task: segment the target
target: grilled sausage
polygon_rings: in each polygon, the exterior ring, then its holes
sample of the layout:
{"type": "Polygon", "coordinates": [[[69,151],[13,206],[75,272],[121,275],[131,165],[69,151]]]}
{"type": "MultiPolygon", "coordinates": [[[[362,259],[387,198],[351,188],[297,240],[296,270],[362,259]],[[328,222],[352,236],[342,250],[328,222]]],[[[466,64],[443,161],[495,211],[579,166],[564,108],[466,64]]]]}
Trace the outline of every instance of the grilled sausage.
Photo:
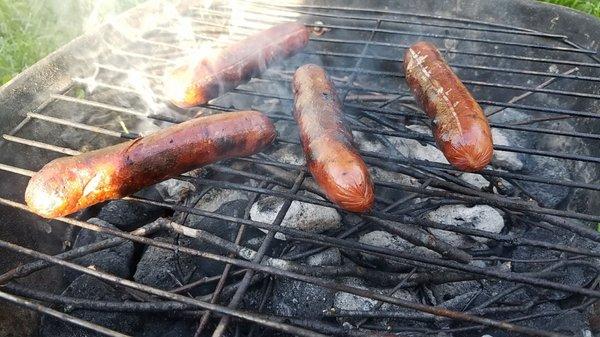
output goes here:
{"type": "Polygon", "coordinates": [[[468,90],[450,68],[433,44],[425,42],[418,42],[410,47],[404,55],[404,65],[406,80],[417,102],[432,121],[432,126],[434,137],[438,146],[450,163],[458,169],[469,172],[481,171],[491,161],[493,153],[493,145],[491,131],[487,120],[481,108],[468,90]]]}
{"type": "Polygon", "coordinates": [[[300,137],[308,167],[313,177],[329,199],[346,210],[354,212],[365,212],[371,209],[374,201],[374,195],[373,184],[367,166],[353,145],[353,137],[351,131],[345,126],[341,106],[334,85],[321,67],[311,64],[300,67],[294,74],[292,83],[294,95],[294,117],[299,127],[300,137]]]}
{"type": "Polygon", "coordinates": [[[25,194],[25,200],[31,210],[39,215],[49,218],[63,216],[97,203],[129,195],[145,187],[190,170],[226,158],[251,155],[259,151],[274,140],[276,133],[273,125],[265,115],[256,111],[242,111],[244,112],[226,113],[198,118],[173,126],[144,137],[72,157],[59,158],[48,163],[30,179],[25,194]]]}
{"type": "Polygon", "coordinates": [[[222,50],[213,55],[202,58],[196,65],[178,67],[167,76],[164,85],[165,95],[172,103],[180,107],[185,108],[203,104],[219,96],[246,81],[254,74],[262,70],[275,60],[293,55],[307,45],[309,37],[309,30],[302,24],[294,22],[278,25],[253,35],[222,50]]]}

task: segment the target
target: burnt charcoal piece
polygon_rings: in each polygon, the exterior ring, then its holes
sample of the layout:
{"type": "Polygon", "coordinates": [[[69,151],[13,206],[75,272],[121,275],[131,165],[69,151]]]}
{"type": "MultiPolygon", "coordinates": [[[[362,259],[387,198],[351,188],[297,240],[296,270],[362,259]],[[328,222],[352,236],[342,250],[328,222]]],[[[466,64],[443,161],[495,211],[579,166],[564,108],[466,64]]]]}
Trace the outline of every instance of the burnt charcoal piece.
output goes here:
{"type": "MultiPolygon", "coordinates": [[[[586,336],[585,331],[589,329],[584,316],[580,312],[572,311],[565,311],[558,306],[552,303],[543,303],[533,308],[529,313],[516,313],[505,317],[503,314],[503,318],[518,317],[524,316],[530,314],[548,314],[548,316],[544,316],[526,320],[519,321],[518,324],[524,326],[541,330],[554,332],[568,336],[586,336]],[[550,315],[552,313],[560,313],[557,315],[550,315]]],[[[476,333],[468,334],[468,336],[480,336],[487,334],[497,337],[510,337],[516,335],[512,332],[503,330],[487,329],[476,333]]]]}
{"type": "Polygon", "coordinates": [[[136,332],[136,336],[145,337],[180,337],[193,336],[199,319],[181,319],[158,314],[156,315],[145,315],[143,326],[140,332],[136,332]]]}
{"type": "MultiPolygon", "coordinates": [[[[83,266],[88,266],[93,265],[97,270],[101,270],[123,278],[129,278],[132,273],[132,267],[134,251],[134,244],[130,241],[126,241],[120,245],[89,254],[72,261],[83,266]]],[[[82,229],[78,234],[75,240],[73,248],[77,248],[82,246],[109,239],[114,238],[114,236],[109,234],[105,234],[86,229],[82,229]]],[[[80,272],[66,268],[64,272],[65,282],[71,282],[81,274],[80,272]]],[[[87,222],[112,229],[117,229],[115,226],[103,220],[96,218],[91,218],[87,222]]]]}
{"type": "MultiPolygon", "coordinates": [[[[115,200],[107,203],[100,211],[97,217],[114,225],[120,229],[126,231],[131,231],[155,220],[159,217],[165,214],[166,210],[164,208],[135,201],[125,200],[115,200]]],[[[145,198],[153,200],[162,200],[159,193],[154,187],[150,187],[136,194],[145,198]]]]}
{"type": "Polygon", "coordinates": [[[458,282],[450,282],[431,286],[432,291],[436,299],[439,303],[447,301],[471,291],[476,291],[480,290],[481,286],[477,281],[462,281],[458,282]]]}
{"type": "MultiPolygon", "coordinates": [[[[485,301],[516,286],[518,284],[502,280],[492,280],[482,280],[483,288],[483,293],[471,305],[471,307],[476,306],[485,301]]],[[[537,296],[531,296],[525,288],[526,287],[521,287],[521,288],[511,293],[506,295],[500,299],[494,304],[491,306],[506,305],[510,305],[515,306],[520,305],[524,305],[533,300],[537,299],[537,296]]]]}
{"type": "MultiPolygon", "coordinates": [[[[573,168],[564,160],[544,156],[526,155],[516,154],[509,152],[502,152],[504,158],[498,163],[510,165],[497,165],[498,167],[509,170],[515,170],[520,169],[521,173],[558,180],[570,180],[573,168]],[[520,164],[516,166],[511,164],[511,162],[520,164]]],[[[522,181],[521,183],[525,190],[536,198],[543,206],[554,208],[568,196],[570,188],[564,186],[536,183],[527,181],[522,181]]],[[[531,137],[526,133],[513,130],[502,129],[502,133],[509,142],[507,145],[524,148],[550,150],[556,150],[560,152],[569,152],[563,147],[548,147],[552,140],[559,138],[552,135],[547,135],[547,137],[531,137]]],[[[512,123],[529,120],[531,119],[531,115],[518,110],[507,108],[491,117],[489,121],[497,123],[512,123]]],[[[494,137],[495,144],[500,145],[505,145],[502,138],[500,142],[494,137]]]]}
{"type": "MultiPolygon", "coordinates": [[[[230,242],[234,242],[237,235],[239,224],[226,221],[220,219],[190,215],[185,225],[189,227],[206,231],[230,242]]],[[[193,266],[197,267],[199,273],[203,276],[214,276],[219,274],[223,271],[224,263],[192,256],[188,254],[181,254],[179,257],[179,264],[183,266],[193,266]]],[[[223,249],[195,238],[191,238],[180,235],[178,241],[181,246],[221,255],[226,255],[229,253],[223,249]]],[[[245,209],[248,203],[246,200],[235,200],[222,204],[216,212],[218,214],[243,218],[245,209]]],[[[242,245],[257,250],[264,236],[262,232],[255,228],[247,226],[243,238],[242,245]]]]}
{"type": "MultiPolygon", "coordinates": [[[[536,227],[526,232],[523,237],[527,239],[531,239],[554,243],[558,243],[597,252],[600,248],[598,245],[571,232],[563,229],[557,228],[550,230],[536,227]]],[[[589,266],[581,265],[574,262],[568,266],[553,270],[561,274],[557,277],[549,278],[549,280],[563,284],[578,287],[584,287],[591,282],[596,275],[596,270],[589,266]]],[[[513,259],[528,259],[533,260],[561,258],[561,252],[551,250],[543,248],[528,246],[519,246],[513,251],[513,259]]],[[[515,262],[512,269],[516,272],[535,272],[551,266],[557,262],[539,262],[533,263],[515,262]]],[[[549,299],[560,300],[571,296],[570,293],[536,287],[527,287],[528,290],[549,299]]],[[[598,259],[586,259],[590,262],[598,266],[598,259]]],[[[581,227],[586,224],[580,223],[581,227]]]]}
{"type": "MultiPolygon", "coordinates": [[[[275,282],[272,292],[265,306],[265,312],[281,316],[312,319],[321,319],[323,315],[323,311],[331,308],[333,304],[335,291],[316,285],[286,278],[278,278],[275,282]]],[[[258,309],[263,297],[263,293],[261,287],[255,287],[245,297],[243,305],[245,309],[255,311],[258,309]]]]}
{"type": "MultiPolygon", "coordinates": [[[[178,287],[189,278],[194,276],[196,268],[191,264],[183,265],[179,265],[179,253],[171,250],[159,248],[154,246],[149,246],[143,254],[137,265],[137,268],[133,277],[136,282],[166,290],[170,290],[178,287]]],[[[171,238],[161,237],[157,237],[156,240],[172,244],[176,241],[171,238]]]]}
{"type": "MultiPolygon", "coordinates": [[[[559,180],[571,180],[571,168],[567,166],[564,160],[548,157],[534,156],[530,156],[526,162],[523,172],[531,175],[536,176],[559,180]]],[[[555,208],[569,195],[570,189],[566,186],[542,184],[523,180],[522,185],[526,191],[535,197],[540,202],[541,206],[555,208]]]]}
{"type": "MultiPolygon", "coordinates": [[[[133,300],[130,296],[118,289],[96,278],[86,274],[81,276],[76,279],[63,291],[62,295],[82,299],[113,301],[118,301],[133,300]]],[[[122,333],[132,335],[137,333],[141,324],[141,316],[122,312],[94,311],[77,309],[70,311],[63,310],[62,311],[80,319],[97,324],[122,333]]],[[[70,324],[49,316],[42,316],[39,334],[42,337],[88,337],[105,336],[96,332],[70,324]]]]}

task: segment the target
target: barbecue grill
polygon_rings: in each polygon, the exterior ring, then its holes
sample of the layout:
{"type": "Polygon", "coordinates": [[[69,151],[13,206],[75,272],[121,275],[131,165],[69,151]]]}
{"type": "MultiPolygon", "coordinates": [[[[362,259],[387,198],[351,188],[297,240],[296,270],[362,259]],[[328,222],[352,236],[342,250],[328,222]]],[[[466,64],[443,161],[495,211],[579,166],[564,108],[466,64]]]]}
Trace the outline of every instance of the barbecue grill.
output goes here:
{"type": "Polygon", "coordinates": [[[0,248],[3,256],[0,265],[0,336],[98,335],[245,336],[269,334],[312,336],[335,335],[369,336],[408,335],[585,335],[599,328],[596,307],[600,245],[598,198],[600,63],[597,53],[600,25],[597,19],[562,8],[528,1],[429,1],[407,2],[295,2],[284,4],[245,1],[171,4],[150,0],[96,30],[76,39],[22,73],[1,89],[0,190],[0,248]],[[131,196],[125,202],[99,205],[67,218],[44,220],[28,212],[22,201],[28,177],[52,159],[118,143],[196,116],[245,109],[257,109],[271,116],[280,134],[268,152],[223,162],[180,176],[156,189],[131,196]],[[375,211],[362,216],[347,214],[323,198],[304,166],[291,113],[290,78],[296,68],[305,63],[322,64],[335,81],[358,145],[374,176],[377,193],[375,211]],[[401,63],[404,49],[418,40],[433,40],[487,113],[495,133],[497,159],[479,175],[465,175],[431,155],[433,141],[424,114],[416,108],[404,81],[401,63]],[[202,52],[231,42],[277,23],[294,19],[314,29],[307,49],[274,65],[247,83],[199,108],[178,111],[161,97],[161,75],[200,42],[202,52]],[[335,213],[337,225],[314,231],[285,226],[288,211],[305,207],[299,218],[322,212],[335,213]],[[161,265],[170,259],[196,267],[159,285],[140,276],[141,265],[161,265]],[[130,247],[125,273],[90,258],[117,247],[130,247]],[[91,218],[107,214],[135,219],[115,227],[91,218]],[[482,214],[466,220],[452,210],[486,209],[482,214]],[[488,214],[499,214],[503,225],[492,231],[488,214]],[[256,212],[272,212],[265,220],[257,220],[256,212]],[[473,225],[483,215],[482,227],[473,225]],[[233,209],[222,206],[235,200],[233,209]],[[84,234],[97,239],[85,242],[84,234]]]}

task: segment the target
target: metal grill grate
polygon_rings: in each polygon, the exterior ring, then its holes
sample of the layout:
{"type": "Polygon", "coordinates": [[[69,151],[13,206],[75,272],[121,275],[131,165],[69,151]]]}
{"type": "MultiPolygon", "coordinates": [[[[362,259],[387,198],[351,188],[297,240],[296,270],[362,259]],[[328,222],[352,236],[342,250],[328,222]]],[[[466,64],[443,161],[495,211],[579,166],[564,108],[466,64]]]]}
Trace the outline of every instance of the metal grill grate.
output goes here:
{"type": "MultiPolygon", "coordinates": [[[[456,177],[457,171],[447,164],[407,158],[384,142],[387,135],[433,144],[433,139],[403,126],[407,119],[424,125],[424,114],[412,106],[412,98],[404,84],[401,68],[403,50],[418,39],[430,39],[446,47],[441,49],[479,100],[490,116],[511,108],[527,112],[532,118],[516,122],[491,122],[494,128],[521,132],[533,137],[549,135],[595,144],[600,134],[551,127],[550,121],[594,122],[599,116],[595,111],[561,106],[594,106],[569,103],[600,99],[600,62],[595,51],[584,49],[563,36],[481,21],[386,10],[311,5],[281,6],[258,3],[245,6],[246,20],[234,23],[231,8],[217,3],[210,8],[196,7],[186,13],[194,24],[197,39],[226,44],[219,36],[230,33],[231,23],[235,24],[235,34],[227,35],[231,41],[275,23],[276,19],[299,20],[326,33],[312,36],[307,49],[200,109],[205,113],[236,110],[268,103],[275,107],[266,113],[275,121],[291,121],[289,81],[296,67],[303,62],[321,60],[340,90],[352,130],[381,137],[387,152],[360,151],[369,165],[410,176],[418,182],[418,186],[375,180],[376,189],[384,188],[405,193],[407,197],[393,201],[378,193],[376,209],[332,236],[310,233],[279,226],[293,200],[340,209],[327,201],[297,193],[305,189],[320,194],[307,178],[306,167],[282,162],[265,153],[212,165],[208,168],[232,178],[215,180],[184,175],[176,178],[206,187],[240,191],[249,195],[248,207],[261,196],[276,196],[286,200],[272,225],[250,220],[247,209],[243,217],[233,217],[178,204],[133,197],[129,200],[165,207],[177,212],[225,220],[242,225],[236,242],[228,242],[209,233],[183,227],[177,220],[127,233],[68,218],[57,219],[64,224],[112,234],[115,238],[52,256],[1,240],[0,247],[33,257],[37,260],[0,275],[0,298],[113,337],[123,335],[52,309],[49,304],[67,304],[74,308],[136,312],[192,312],[199,317],[199,331],[207,332],[209,316],[220,316],[213,335],[217,336],[233,324],[256,323],[248,335],[257,334],[256,326],[264,326],[303,336],[376,334],[382,328],[368,323],[369,318],[409,318],[429,322],[441,317],[465,322],[462,326],[440,330],[433,328],[411,328],[413,332],[428,333],[477,331],[489,326],[529,335],[554,336],[559,334],[517,325],[528,318],[557,316],[572,310],[586,311],[600,296],[596,280],[586,288],[552,281],[555,272],[574,265],[597,270],[598,250],[471,229],[426,220],[419,215],[445,204],[487,204],[501,209],[512,218],[534,226],[565,229],[598,244],[600,233],[574,219],[600,223],[600,216],[580,210],[544,206],[521,183],[536,183],[592,193],[600,189],[600,184],[590,181],[520,173],[490,168],[481,173],[497,191],[504,192],[503,180],[515,186],[511,195],[484,191],[456,177]],[[219,261],[227,266],[220,277],[200,280],[167,292],[67,261],[121,243],[125,240],[219,261]],[[251,284],[264,281],[266,293],[271,288],[272,276],[294,279],[396,305],[415,310],[412,314],[374,310],[370,312],[326,312],[322,321],[260,314],[261,309],[246,311],[237,309],[251,284]],[[390,295],[346,285],[332,279],[341,276],[355,276],[404,288],[429,283],[493,278],[514,282],[513,287],[478,306],[461,312],[403,300],[390,295]],[[108,302],[71,298],[19,285],[17,279],[57,264],[163,299],[144,302],[108,302]],[[492,240],[505,247],[532,246],[564,253],[553,265],[541,272],[517,273],[465,263],[478,260],[501,263],[512,259],[462,250],[437,241],[430,242],[424,234],[428,227],[492,240]],[[394,273],[356,267],[310,267],[297,260],[333,246],[351,254],[360,252],[415,266],[410,273],[394,273]],[[575,303],[557,312],[521,314],[533,306],[493,306],[505,296],[525,286],[553,289],[580,295],[575,303]],[[348,239],[370,226],[383,229],[438,252],[441,258],[426,257],[415,253],[367,245],[348,239]],[[224,249],[231,255],[221,256],[144,237],[160,229],[189,233],[224,249]],[[238,244],[246,226],[268,231],[258,251],[250,253],[238,244]],[[290,238],[281,256],[266,256],[278,231],[290,238]],[[186,290],[202,284],[216,284],[213,293],[196,299],[184,295],[186,290]],[[363,318],[361,328],[350,330],[333,322],[330,317],[363,318]],[[236,169],[235,163],[251,163],[258,169],[254,172],[236,169]],[[501,313],[511,317],[501,322],[492,318],[501,313]],[[569,102],[559,106],[552,102],[569,102]]],[[[136,68],[154,88],[159,102],[161,72],[186,52],[176,40],[176,26],[160,25],[122,46],[111,48],[96,61],[93,78],[74,78],[66,92],[53,94],[2,139],[0,151],[20,149],[20,156],[27,157],[34,147],[48,152],[50,157],[79,154],[83,144],[94,147],[136,137],[145,129],[133,130],[93,122],[93,117],[62,113],[81,109],[83,115],[101,111],[118,117],[128,125],[169,125],[192,117],[165,111],[147,112],[109,97],[127,97],[140,102],[139,89],[114,80],[136,68]],[[30,131],[47,128],[80,134],[82,139],[68,145],[62,138],[37,137],[30,131]],[[79,89],[94,85],[94,93],[81,98],[79,89]]],[[[588,153],[496,144],[495,150],[523,155],[555,158],[581,170],[597,168],[600,158],[588,153]]],[[[1,170],[29,177],[38,167],[24,167],[10,162],[0,163],[1,170]]],[[[299,144],[296,134],[279,134],[275,146],[299,144]]],[[[1,204],[25,211],[25,205],[2,196],[1,204]]]]}

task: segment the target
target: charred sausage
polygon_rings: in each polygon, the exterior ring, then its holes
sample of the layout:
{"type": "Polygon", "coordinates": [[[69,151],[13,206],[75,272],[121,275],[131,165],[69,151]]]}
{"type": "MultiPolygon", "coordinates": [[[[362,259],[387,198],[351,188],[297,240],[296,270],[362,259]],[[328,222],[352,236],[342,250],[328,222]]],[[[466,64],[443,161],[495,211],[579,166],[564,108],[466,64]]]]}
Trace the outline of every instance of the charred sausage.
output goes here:
{"type": "Polygon", "coordinates": [[[293,113],[299,127],[300,137],[308,167],[314,179],[323,190],[328,199],[345,209],[352,212],[365,212],[371,209],[374,201],[374,193],[373,184],[367,166],[353,145],[353,137],[351,131],[345,126],[341,106],[334,85],[322,68],[316,65],[310,64],[300,67],[294,74],[292,83],[294,95],[294,108],[293,113]]]}
{"type": "Polygon", "coordinates": [[[433,44],[426,42],[418,42],[410,47],[404,55],[404,68],[407,82],[417,102],[432,121],[432,126],[434,137],[438,146],[450,163],[458,169],[469,172],[480,171],[491,161],[493,153],[493,145],[491,131],[487,120],[481,108],[464,85],[451,69],[433,44]]]}
{"type": "Polygon", "coordinates": [[[180,107],[185,108],[203,104],[237,86],[276,60],[293,55],[307,45],[309,37],[309,31],[303,24],[292,22],[277,25],[271,28],[253,35],[222,50],[212,55],[202,58],[197,64],[179,67],[169,73],[164,83],[165,96],[174,104],[180,107]]]}
{"type": "Polygon", "coordinates": [[[244,111],[242,112],[226,113],[198,118],[161,130],[151,135],[72,157],[59,158],[48,163],[30,179],[25,194],[25,200],[31,210],[39,215],[49,218],[63,216],[97,203],[129,195],[145,187],[190,170],[226,158],[251,155],[259,151],[274,140],[276,133],[273,125],[265,115],[256,111],[244,111]]]}

